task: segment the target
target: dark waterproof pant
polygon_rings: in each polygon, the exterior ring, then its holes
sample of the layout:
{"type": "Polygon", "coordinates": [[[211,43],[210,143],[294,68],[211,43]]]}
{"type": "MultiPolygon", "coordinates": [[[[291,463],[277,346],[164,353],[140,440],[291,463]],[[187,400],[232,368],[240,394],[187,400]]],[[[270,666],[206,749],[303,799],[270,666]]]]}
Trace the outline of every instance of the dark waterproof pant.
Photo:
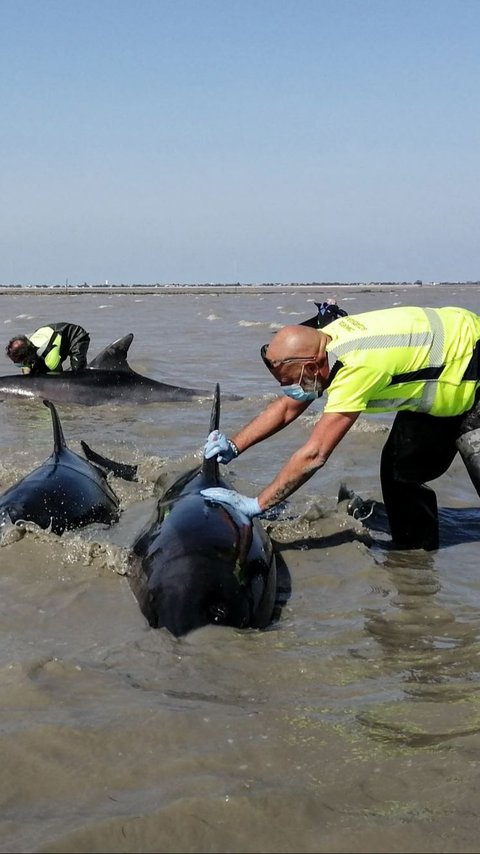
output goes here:
{"type": "Polygon", "coordinates": [[[443,418],[409,411],[400,411],[396,416],[388,438],[382,452],[380,473],[383,497],[390,525],[393,543],[396,548],[435,550],[439,547],[438,513],[436,493],[424,483],[433,480],[447,471],[457,453],[456,442],[464,415],[443,418]]]}

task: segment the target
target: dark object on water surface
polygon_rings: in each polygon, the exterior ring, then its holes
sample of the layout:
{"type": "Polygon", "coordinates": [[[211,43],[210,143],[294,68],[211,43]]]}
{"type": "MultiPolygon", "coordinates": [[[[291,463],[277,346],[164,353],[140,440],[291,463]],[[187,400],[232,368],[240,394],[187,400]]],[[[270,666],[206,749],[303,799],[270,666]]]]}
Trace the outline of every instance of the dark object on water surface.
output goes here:
{"type": "Polygon", "coordinates": [[[383,502],[379,502],[372,499],[364,499],[346,486],[346,484],[341,483],[338,493],[337,499],[338,503],[346,501],[346,509],[348,514],[360,522],[367,528],[374,531],[385,533],[390,535],[390,527],[383,502]]]}
{"type": "Polygon", "coordinates": [[[10,522],[30,521],[59,535],[68,529],[80,528],[93,522],[111,524],[119,519],[119,501],[107,482],[104,471],[73,452],[66,445],[59,417],[54,405],[45,399],[44,404],[49,408],[52,419],[54,443],[53,453],[43,464],[7,490],[0,497],[0,525],[10,522]]]}
{"type": "Polygon", "coordinates": [[[106,459],[92,449],[85,441],[81,440],[81,446],[86,458],[106,473],[111,472],[114,476],[130,482],[136,482],[138,479],[138,466],[129,464],[120,463],[106,459]]]}
{"type": "MultiPolygon", "coordinates": [[[[259,519],[250,519],[235,509],[206,499],[200,493],[204,488],[220,486],[232,489],[232,485],[221,476],[216,458],[203,459],[202,465],[181,475],[159,499],[155,513],[133,545],[134,557],[129,575],[130,584],[145,617],[153,628],[165,627],[176,637],[211,623],[243,628],[267,628],[279,615],[290,594],[290,577],[283,558],[277,551],[259,519]]],[[[220,393],[217,383],[213,404],[209,432],[219,427],[220,393]]],[[[118,464],[97,456],[105,470],[118,464]]],[[[135,476],[134,466],[129,474],[135,476]]]]}
{"type": "MultiPolygon", "coordinates": [[[[113,342],[91,361],[86,369],[77,372],[65,371],[60,374],[27,375],[19,374],[0,377],[0,399],[14,397],[28,399],[39,398],[63,402],[68,402],[90,406],[108,403],[119,404],[143,404],[163,402],[178,402],[193,401],[199,398],[212,398],[212,391],[182,387],[160,382],[135,372],[128,363],[127,354],[134,336],[131,333],[113,342]]],[[[238,396],[231,395],[228,399],[242,399],[238,396]]]]}
{"type": "Polygon", "coordinates": [[[339,307],[336,302],[328,301],[320,303],[315,301],[318,311],[317,315],[298,324],[320,329],[325,327],[331,322],[344,316],[348,316],[347,312],[339,307]]]}

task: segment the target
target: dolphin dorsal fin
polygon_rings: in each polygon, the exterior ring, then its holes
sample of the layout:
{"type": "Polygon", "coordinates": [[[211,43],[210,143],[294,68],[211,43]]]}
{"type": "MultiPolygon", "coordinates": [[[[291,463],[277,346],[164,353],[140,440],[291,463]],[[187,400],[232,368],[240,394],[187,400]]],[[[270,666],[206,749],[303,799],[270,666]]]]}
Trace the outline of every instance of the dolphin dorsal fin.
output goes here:
{"type": "Polygon", "coordinates": [[[50,400],[43,400],[44,405],[50,410],[52,421],[54,445],[54,454],[57,455],[66,447],[66,444],[62,428],[58,414],[54,405],[50,400]]]}
{"type": "MultiPolygon", "coordinates": [[[[215,387],[214,395],[211,413],[209,432],[219,429],[220,419],[220,387],[218,382],[215,387]]],[[[219,477],[219,464],[217,461],[216,457],[208,459],[204,458],[202,465],[202,472],[205,477],[212,481],[218,481],[219,477]]]]}
{"type": "Polygon", "coordinates": [[[87,367],[98,369],[114,371],[133,372],[127,361],[127,353],[134,337],[133,333],[129,333],[121,338],[117,339],[106,348],[89,363],[87,367]]]}

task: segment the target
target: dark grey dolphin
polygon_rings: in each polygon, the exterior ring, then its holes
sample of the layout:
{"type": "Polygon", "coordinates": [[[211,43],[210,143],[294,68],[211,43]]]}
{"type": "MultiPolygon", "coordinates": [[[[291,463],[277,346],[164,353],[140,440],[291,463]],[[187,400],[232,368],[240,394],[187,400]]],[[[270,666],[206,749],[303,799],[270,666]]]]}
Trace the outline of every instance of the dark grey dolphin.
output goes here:
{"type": "MultiPolygon", "coordinates": [[[[233,508],[210,501],[200,494],[201,490],[213,486],[233,487],[220,474],[217,459],[204,459],[201,466],[186,472],[169,487],[160,498],[153,518],[133,545],[134,558],[130,575],[130,582],[144,615],[153,628],[165,627],[177,637],[210,623],[223,624],[240,628],[265,628],[278,616],[290,593],[290,577],[283,559],[276,549],[259,519],[250,519],[233,508]]],[[[128,467],[122,472],[122,466],[93,453],[92,460],[131,480],[136,478],[136,467],[128,467]]],[[[213,405],[210,430],[218,429],[220,409],[219,388],[217,384],[213,405]]],[[[89,457],[93,452],[82,442],[83,450],[89,457]]]]}
{"type": "Polygon", "coordinates": [[[67,529],[79,528],[93,522],[110,523],[117,521],[119,516],[119,501],[106,480],[105,472],[67,448],[56,408],[50,401],[44,400],[44,404],[50,409],[53,427],[54,449],[50,457],[40,466],[4,492],[0,497],[0,530],[8,522],[30,521],[45,529],[51,528],[54,533],[61,534],[67,529]]]}
{"type": "MultiPolygon", "coordinates": [[[[20,374],[0,377],[0,400],[6,397],[29,398],[46,398],[51,401],[76,403],[90,406],[108,403],[118,404],[192,401],[201,397],[212,398],[212,391],[182,387],[160,382],[137,373],[128,365],[127,354],[134,336],[130,333],[112,343],[90,362],[86,370],[74,373],[67,371],[57,374],[49,374],[32,376],[20,374]]],[[[236,396],[229,399],[240,399],[236,396]]]]}

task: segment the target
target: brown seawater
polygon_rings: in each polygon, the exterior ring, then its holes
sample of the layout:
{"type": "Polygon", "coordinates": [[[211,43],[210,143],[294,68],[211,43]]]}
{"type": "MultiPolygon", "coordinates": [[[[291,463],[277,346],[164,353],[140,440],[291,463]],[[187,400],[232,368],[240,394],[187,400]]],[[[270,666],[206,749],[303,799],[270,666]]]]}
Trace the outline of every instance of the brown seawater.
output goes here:
{"type": "MultiPolygon", "coordinates": [[[[278,624],[263,633],[211,626],[180,639],[147,626],[124,574],[131,541],[154,507],[154,481],[162,472],[172,474],[199,460],[209,426],[210,400],[188,403],[86,407],[57,404],[68,446],[80,453],[81,438],[102,454],[141,466],[139,484],[112,483],[122,502],[121,523],[109,529],[99,525],[59,537],[33,528],[11,531],[0,549],[0,667],[1,707],[0,850],[18,852],[478,852],[478,780],[480,756],[480,607],[478,498],[459,459],[434,485],[441,507],[441,547],[436,553],[390,551],[381,537],[372,544],[336,498],[341,481],[365,497],[380,498],[379,457],[392,417],[362,417],[320,473],[295,495],[282,515],[268,525],[291,571],[293,592],[278,624]]],[[[59,294],[1,294],[4,340],[54,319],[78,322],[91,331],[91,357],[116,338],[134,332],[128,360],[136,370],[165,382],[212,389],[216,383],[243,400],[222,402],[221,427],[228,435],[254,416],[278,391],[259,359],[259,349],[279,327],[314,315],[313,300],[334,296],[349,313],[394,305],[459,305],[476,310],[480,304],[477,285],[448,287],[353,287],[321,292],[297,288],[257,293],[59,294]]],[[[40,401],[0,401],[0,487],[2,491],[41,462],[52,452],[50,415],[40,401]]],[[[253,495],[271,479],[282,462],[304,439],[321,411],[321,401],[291,427],[232,462],[227,472],[240,490],[253,495]]],[[[6,357],[0,373],[13,373],[6,357]]]]}

